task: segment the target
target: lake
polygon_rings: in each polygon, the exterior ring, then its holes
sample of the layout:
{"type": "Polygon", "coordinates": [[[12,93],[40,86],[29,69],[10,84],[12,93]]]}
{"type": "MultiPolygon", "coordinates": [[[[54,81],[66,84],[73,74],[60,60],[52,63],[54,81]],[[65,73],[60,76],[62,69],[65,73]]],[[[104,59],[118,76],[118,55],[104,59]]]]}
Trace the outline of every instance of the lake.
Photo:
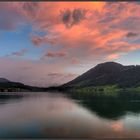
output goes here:
{"type": "Polygon", "coordinates": [[[140,104],[139,100],[130,100],[102,99],[85,99],[75,98],[71,96],[66,96],[69,94],[55,93],[51,93],[22,93],[18,94],[14,93],[7,93],[5,96],[4,93],[0,95],[0,138],[140,138],[140,104]]]}

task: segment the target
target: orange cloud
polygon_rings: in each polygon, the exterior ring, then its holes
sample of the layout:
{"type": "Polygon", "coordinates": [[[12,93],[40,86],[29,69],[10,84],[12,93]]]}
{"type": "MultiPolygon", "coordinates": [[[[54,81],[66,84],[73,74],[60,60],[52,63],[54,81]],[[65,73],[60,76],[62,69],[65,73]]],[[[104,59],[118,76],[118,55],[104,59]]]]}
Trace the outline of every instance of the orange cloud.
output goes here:
{"type": "Polygon", "coordinates": [[[69,28],[70,28],[74,25],[78,24],[83,20],[86,18],[86,12],[88,11],[81,9],[75,9],[72,11],[68,9],[66,10],[61,12],[62,16],[62,20],[66,27],[69,28]]]}
{"type": "Polygon", "coordinates": [[[38,47],[39,47],[44,44],[49,44],[54,45],[56,41],[54,38],[51,38],[51,39],[47,37],[33,36],[31,36],[31,40],[34,45],[38,47]]]}
{"type": "Polygon", "coordinates": [[[64,57],[68,54],[67,53],[62,51],[63,52],[52,52],[50,51],[46,53],[45,56],[50,57],[64,57]]]}
{"type": "Polygon", "coordinates": [[[111,54],[107,56],[107,60],[110,60],[108,61],[113,60],[119,58],[119,54],[111,54]]]}
{"type": "MultiPolygon", "coordinates": [[[[121,40],[125,37],[136,36],[136,35],[132,29],[139,28],[139,14],[140,10],[139,5],[135,3],[123,2],[114,3],[108,2],[81,2],[83,3],[77,2],[56,2],[52,4],[51,2],[41,2],[37,3],[33,2],[16,2],[9,9],[15,9],[23,16],[31,23],[34,30],[40,30],[46,32],[46,36],[45,34],[44,37],[35,35],[31,37],[31,41],[37,46],[41,46],[43,44],[47,44],[59,46],[63,46],[67,48],[76,47],[82,48],[84,45],[89,53],[91,50],[95,50],[95,48],[99,48],[106,49],[106,51],[110,49],[109,47],[112,46],[114,47],[114,44],[121,40]],[[131,27],[128,30],[129,25],[131,27]],[[133,20],[133,22],[129,22],[133,20]]],[[[127,39],[122,42],[127,43],[128,41],[127,39]]],[[[10,7],[10,2],[8,6],[10,7]]],[[[120,46],[118,46],[119,51],[120,46]]],[[[93,54],[88,54],[91,55],[93,54]]]]}
{"type": "Polygon", "coordinates": [[[137,33],[133,32],[128,32],[126,35],[126,37],[130,38],[133,37],[137,37],[139,35],[137,33]]]}

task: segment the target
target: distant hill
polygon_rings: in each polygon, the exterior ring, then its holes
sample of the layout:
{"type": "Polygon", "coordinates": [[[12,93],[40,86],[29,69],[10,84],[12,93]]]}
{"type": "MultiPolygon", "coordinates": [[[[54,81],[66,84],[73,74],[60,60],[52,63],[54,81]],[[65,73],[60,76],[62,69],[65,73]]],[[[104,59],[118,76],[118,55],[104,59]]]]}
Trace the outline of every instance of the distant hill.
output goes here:
{"type": "Polygon", "coordinates": [[[10,81],[4,78],[0,78],[0,92],[8,91],[12,92],[16,92],[19,91],[17,92],[24,91],[44,91],[45,89],[40,87],[36,87],[27,85],[25,85],[22,83],[10,81]]]}
{"type": "Polygon", "coordinates": [[[139,65],[133,66],[135,65],[125,66],[123,65],[118,63],[112,62],[105,62],[107,63],[102,63],[97,65],[93,68],[89,70],[75,79],[61,86],[62,88],[75,87],[82,87],[99,86],[112,85],[116,85],[120,87],[136,87],[140,86],[140,67],[139,65]]]}
{"type": "Polygon", "coordinates": [[[4,78],[0,78],[0,83],[5,83],[10,82],[10,81],[4,78]]]}

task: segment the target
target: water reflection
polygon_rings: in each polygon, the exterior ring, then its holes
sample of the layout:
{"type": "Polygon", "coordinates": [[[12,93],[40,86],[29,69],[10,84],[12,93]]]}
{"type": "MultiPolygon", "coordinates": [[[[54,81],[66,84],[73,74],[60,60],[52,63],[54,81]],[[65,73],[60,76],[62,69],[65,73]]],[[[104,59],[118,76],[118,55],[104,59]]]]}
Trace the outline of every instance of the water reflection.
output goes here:
{"type": "Polygon", "coordinates": [[[87,108],[91,110],[100,116],[104,118],[115,120],[119,119],[126,115],[127,115],[128,112],[135,113],[140,113],[140,102],[133,102],[130,100],[125,100],[119,99],[113,98],[115,99],[105,99],[85,100],[85,101],[83,100],[82,104],[87,107],[87,108]]]}
{"type": "MultiPolygon", "coordinates": [[[[140,118],[138,113],[136,113],[137,109],[135,110],[135,114],[128,112],[134,109],[130,107],[125,107],[118,105],[124,108],[120,110],[126,111],[125,116],[123,113],[119,113],[117,119],[112,119],[115,115],[112,117],[105,117],[109,115],[104,115],[111,103],[106,105],[104,101],[103,103],[99,102],[80,102],[76,100],[72,99],[60,94],[44,93],[46,94],[39,94],[36,96],[32,96],[24,98],[21,100],[13,100],[7,101],[6,105],[0,105],[0,138],[86,138],[105,137],[109,138],[110,137],[140,137],[140,118]]],[[[116,112],[112,108],[109,112],[116,112]]],[[[114,104],[111,105],[115,108],[114,104]]],[[[109,114],[111,113],[106,113],[109,114]]]]}

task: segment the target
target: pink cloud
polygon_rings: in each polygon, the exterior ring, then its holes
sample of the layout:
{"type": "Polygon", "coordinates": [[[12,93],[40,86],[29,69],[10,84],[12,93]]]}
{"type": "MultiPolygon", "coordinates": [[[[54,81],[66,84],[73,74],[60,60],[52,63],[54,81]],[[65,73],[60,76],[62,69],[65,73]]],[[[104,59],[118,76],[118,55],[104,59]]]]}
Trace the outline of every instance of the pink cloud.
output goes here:
{"type": "Polygon", "coordinates": [[[38,36],[35,36],[31,38],[31,42],[32,41],[34,45],[39,46],[42,44],[43,38],[38,36]]]}
{"type": "Polygon", "coordinates": [[[63,51],[61,52],[62,51],[58,52],[52,52],[51,51],[47,52],[44,56],[49,57],[64,57],[68,54],[67,53],[63,51]]]}
{"type": "MultiPolygon", "coordinates": [[[[129,33],[136,29],[134,28],[139,28],[139,15],[140,9],[138,4],[126,2],[122,3],[118,2],[119,3],[99,2],[90,2],[78,3],[80,2],[75,3],[71,2],[67,3],[65,2],[55,3],[47,2],[49,3],[41,2],[37,3],[31,2],[27,3],[26,1],[22,3],[18,2],[10,6],[9,4],[9,9],[14,10],[23,16],[31,23],[34,30],[42,30],[46,32],[46,34],[44,37],[38,36],[31,36],[31,40],[35,46],[40,46],[43,44],[47,44],[67,47],[65,48],[79,47],[79,51],[85,45],[89,53],[93,49],[97,48],[108,49],[112,41],[116,40],[116,42],[121,39],[129,33]],[[132,18],[134,22],[132,24],[132,18]],[[46,13],[47,8],[47,15],[46,13]]],[[[118,45],[118,49],[120,48],[118,45]]],[[[85,51],[85,55],[87,55],[86,53],[85,51]]],[[[88,56],[93,54],[89,54],[88,56]]],[[[124,41],[127,42],[127,40],[124,41]]]]}
{"type": "Polygon", "coordinates": [[[73,58],[71,62],[73,63],[71,64],[79,64],[79,60],[77,58],[73,58]]]}
{"type": "Polygon", "coordinates": [[[38,47],[39,47],[44,44],[48,44],[53,45],[57,42],[56,41],[54,38],[43,37],[37,36],[31,36],[31,40],[34,45],[38,47]]]}
{"type": "Polygon", "coordinates": [[[3,2],[1,3],[0,4],[0,30],[6,30],[10,31],[15,30],[18,26],[25,25],[23,24],[27,21],[24,20],[24,16],[21,15],[18,10],[16,6],[15,8],[15,5],[10,3],[10,2],[5,3],[3,2]]]}

